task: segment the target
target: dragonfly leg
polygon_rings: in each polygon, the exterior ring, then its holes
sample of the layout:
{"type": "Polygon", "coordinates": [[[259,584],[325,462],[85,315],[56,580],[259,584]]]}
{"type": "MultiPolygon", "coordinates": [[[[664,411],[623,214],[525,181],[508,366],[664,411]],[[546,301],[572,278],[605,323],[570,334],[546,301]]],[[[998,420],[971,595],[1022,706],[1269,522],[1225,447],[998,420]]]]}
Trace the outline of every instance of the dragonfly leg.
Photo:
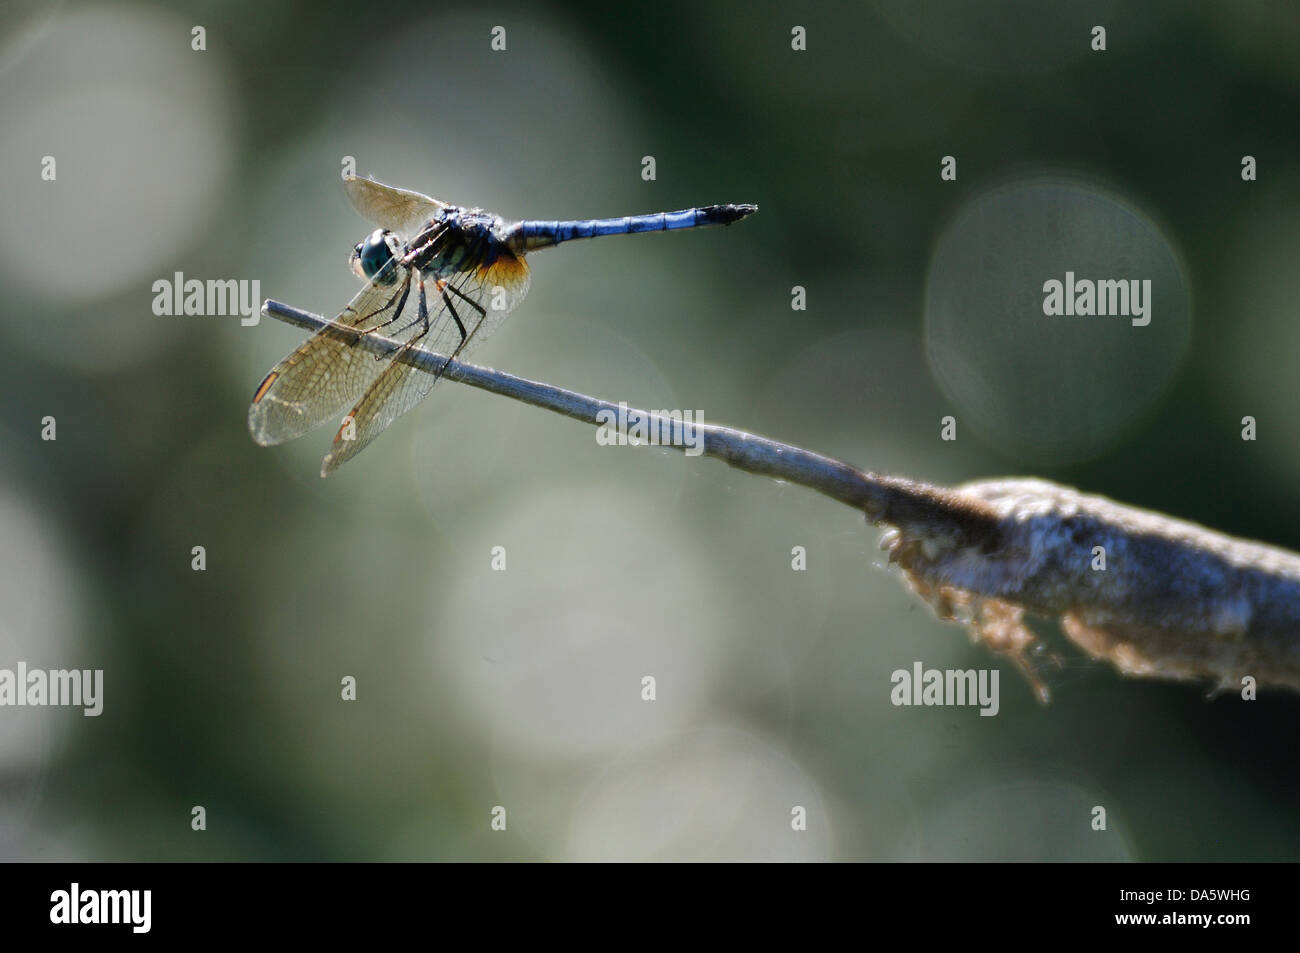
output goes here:
{"type": "Polygon", "coordinates": [[[457,347],[458,352],[468,339],[468,335],[465,326],[452,303],[450,298],[447,293],[447,288],[445,285],[441,290],[441,296],[458,329],[461,339],[460,343],[457,347]]]}
{"type": "Polygon", "coordinates": [[[352,324],[359,324],[385,312],[392,307],[394,311],[393,317],[373,328],[366,329],[360,333],[370,333],[391,323],[397,319],[405,305],[410,286],[409,278],[393,294],[384,305],[365,315],[357,315],[352,324]]]}
{"type": "MultiPolygon", "coordinates": [[[[401,288],[392,295],[384,305],[369,314],[358,317],[353,323],[359,324],[385,312],[391,308],[393,309],[393,316],[373,327],[362,330],[360,334],[371,334],[380,331],[397,320],[405,306],[410,290],[410,274],[409,271],[401,288]]],[[[376,360],[382,359],[385,355],[377,355],[376,360]]]]}
{"type": "MultiPolygon", "coordinates": [[[[446,290],[449,290],[458,297],[479,313],[480,320],[486,316],[485,309],[477,302],[467,296],[456,287],[451,286],[446,290]]],[[[462,325],[461,330],[463,336],[464,334],[464,329],[462,325]]]]}
{"type": "Polygon", "coordinates": [[[485,309],[477,302],[469,298],[452,284],[444,284],[440,290],[442,299],[452,317],[461,336],[460,342],[444,364],[443,369],[460,354],[467,344],[471,335],[466,329],[449,296],[448,291],[460,298],[478,312],[479,320],[475,327],[475,331],[482,324],[482,320],[486,313],[485,309]]]}
{"type": "Polygon", "coordinates": [[[418,315],[419,319],[422,324],[422,335],[428,333],[429,327],[429,317],[425,289],[422,277],[420,281],[418,304],[418,315]]]}
{"type": "Polygon", "coordinates": [[[458,356],[464,348],[468,345],[469,341],[481,326],[486,315],[486,311],[481,304],[466,295],[453,285],[449,285],[443,292],[444,301],[456,320],[457,326],[461,334],[461,341],[452,355],[452,359],[458,356]],[[447,290],[461,299],[478,313],[478,320],[475,324],[474,330],[467,334],[464,325],[456,314],[450,300],[446,296],[447,290]]]}
{"type": "MultiPolygon", "coordinates": [[[[417,271],[414,278],[419,289],[417,298],[418,304],[417,317],[392,333],[399,335],[417,324],[422,325],[421,331],[413,337],[413,341],[421,339],[428,333],[430,326],[425,287],[422,276],[417,271]]],[[[386,358],[387,354],[381,356],[386,358]]]]}

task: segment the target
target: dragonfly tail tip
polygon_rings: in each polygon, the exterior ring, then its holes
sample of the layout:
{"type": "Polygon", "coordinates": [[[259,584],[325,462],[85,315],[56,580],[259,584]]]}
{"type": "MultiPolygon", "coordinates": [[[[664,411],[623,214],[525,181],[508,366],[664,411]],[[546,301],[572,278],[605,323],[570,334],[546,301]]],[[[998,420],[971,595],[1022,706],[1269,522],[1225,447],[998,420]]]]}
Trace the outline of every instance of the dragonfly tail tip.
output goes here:
{"type": "Polygon", "coordinates": [[[759,206],[752,204],[729,204],[711,207],[710,211],[715,224],[729,225],[757,212],[759,206]]]}

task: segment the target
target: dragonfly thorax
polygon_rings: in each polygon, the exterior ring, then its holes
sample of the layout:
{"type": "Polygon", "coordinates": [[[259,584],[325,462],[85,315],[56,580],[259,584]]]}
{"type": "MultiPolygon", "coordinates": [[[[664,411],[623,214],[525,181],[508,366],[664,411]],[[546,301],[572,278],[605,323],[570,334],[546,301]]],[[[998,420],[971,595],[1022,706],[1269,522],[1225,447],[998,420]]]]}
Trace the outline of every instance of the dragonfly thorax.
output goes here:
{"type": "Polygon", "coordinates": [[[425,273],[444,276],[491,264],[496,259],[504,223],[499,217],[483,210],[446,206],[431,220],[429,229],[413,240],[410,247],[411,263],[425,273]]]}
{"type": "Polygon", "coordinates": [[[397,235],[387,229],[377,229],[354,247],[350,260],[351,267],[358,276],[368,279],[374,279],[383,284],[391,284],[396,281],[397,271],[392,265],[395,259],[405,254],[405,249],[397,235]]]}

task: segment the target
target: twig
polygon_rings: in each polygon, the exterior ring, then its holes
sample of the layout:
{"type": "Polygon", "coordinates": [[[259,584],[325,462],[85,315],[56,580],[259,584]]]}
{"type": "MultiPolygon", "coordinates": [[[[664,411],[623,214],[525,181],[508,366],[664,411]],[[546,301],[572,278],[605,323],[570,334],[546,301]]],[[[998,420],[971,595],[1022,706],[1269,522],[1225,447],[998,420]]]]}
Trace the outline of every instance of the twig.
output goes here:
{"type": "MultiPolygon", "coordinates": [[[[893,528],[883,541],[913,589],[929,601],[941,618],[963,622],[982,643],[1015,659],[1047,700],[1035,636],[1024,623],[1025,612],[1059,619],[1067,636],[1094,657],[1108,660],[1126,674],[1171,679],[1211,679],[1224,689],[1249,676],[1258,683],[1300,690],[1300,554],[1238,539],[1192,524],[1037,479],[984,480],[952,488],[870,473],[810,451],[720,425],[677,420],[623,406],[621,418],[671,429],[680,450],[691,446],[738,469],[800,484],[864,512],[869,522],[893,528]]],[[[443,373],[448,378],[600,427],[621,413],[619,405],[486,368],[452,361],[443,373]]],[[[375,354],[389,354],[396,342],[358,332],[269,299],[262,313],[310,331],[329,328],[375,354]]],[[[444,366],[444,357],[423,349],[398,352],[402,361],[431,372],[444,366]]]]}

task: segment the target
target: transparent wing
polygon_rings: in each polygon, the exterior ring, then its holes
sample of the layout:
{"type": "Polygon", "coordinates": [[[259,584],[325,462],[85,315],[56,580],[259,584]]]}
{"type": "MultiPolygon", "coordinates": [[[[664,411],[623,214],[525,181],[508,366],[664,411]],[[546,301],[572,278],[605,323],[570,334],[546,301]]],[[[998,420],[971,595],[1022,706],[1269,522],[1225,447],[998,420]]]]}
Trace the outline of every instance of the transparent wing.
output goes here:
{"type": "MultiPolygon", "coordinates": [[[[422,347],[460,360],[492,333],[525,295],[529,284],[529,271],[525,261],[500,247],[492,265],[459,274],[444,282],[431,277],[423,280],[429,315],[429,330],[424,333],[422,324],[406,342],[405,347],[422,347]],[[466,331],[463,339],[456,318],[466,331]]],[[[441,377],[393,360],[371,384],[345,419],[321,468],[324,477],[362,450],[399,417],[429,394],[441,377]]],[[[418,289],[413,289],[412,298],[418,297],[418,289]]]]}
{"type": "Polygon", "coordinates": [[[416,234],[425,223],[446,204],[417,192],[391,187],[375,181],[348,175],[345,179],[345,189],[353,206],[362,217],[374,224],[408,238],[416,234]]]}
{"type": "Polygon", "coordinates": [[[276,365],[258,387],[249,409],[248,422],[253,441],[263,446],[279,444],[302,435],[333,418],[358,397],[384,369],[384,361],[356,345],[356,331],[375,331],[402,341],[418,331],[418,326],[408,325],[415,313],[410,270],[395,262],[376,278],[383,278],[394,269],[398,279],[389,285],[372,279],[329,326],[320,330],[276,365]]]}

